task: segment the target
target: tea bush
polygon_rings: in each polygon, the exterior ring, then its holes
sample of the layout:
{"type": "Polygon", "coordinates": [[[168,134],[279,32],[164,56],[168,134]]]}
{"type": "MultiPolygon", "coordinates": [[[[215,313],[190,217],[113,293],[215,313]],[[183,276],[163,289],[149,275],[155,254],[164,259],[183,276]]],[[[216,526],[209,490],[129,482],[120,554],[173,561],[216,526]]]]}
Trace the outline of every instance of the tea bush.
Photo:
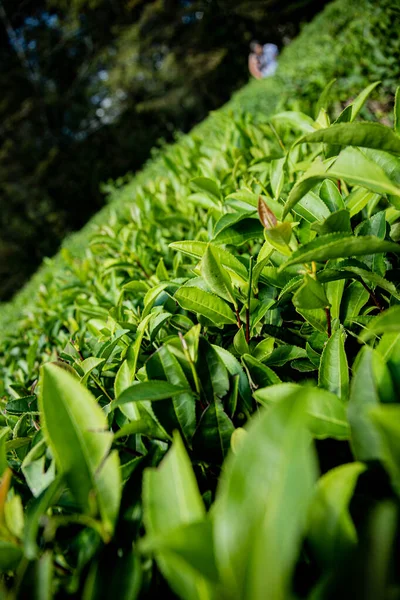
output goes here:
{"type": "MultiPolygon", "coordinates": [[[[395,103],[393,127],[359,118],[376,86],[373,82],[333,121],[329,116],[330,90],[325,90],[311,114],[292,110],[277,111],[267,119],[220,111],[194,132],[160,154],[139,177],[124,182],[112,192],[115,200],[48,265],[18,302],[23,305],[29,293],[36,294],[18,321],[11,321],[2,337],[0,440],[0,566],[4,598],[118,598],[178,597],[186,599],[400,598],[398,516],[400,485],[399,417],[400,347],[399,269],[400,191],[400,102],[395,103]]],[[[17,303],[3,319],[11,318],[20,308],[17,303]]]]}
{"type": "MultiPolygon", "coordinates": [[[[381,79],[382,83],[372,94],[373,101],[363,111],[363,116],[373,119],[390,116],[394,93],[400,74],[398,57],[400,52],[398,31],[400,27],[400,12],[397,0],[362,0],[350,3],[346,0],[337,0],[327,6],[313,22],[305,26],[301,35],[282,51],[276,76],[260,81],[253,81],[235,94],[230,102],[217,113],[195,128],[190,136],[201,137],[213,136],[216,128],[225,126],[219,120],[218,115],[224,112],[228,114],[246,111],[252,114],[256,122],[265,121],[278,110],[294,109],[308,112],[312,111],[323,88],[332,80],[337,80],[330,90],[331,110],[336,117],[341,109],[341,104],[368,84],[381,79]]],[[[35,297],[41,282],[65,264],[59,255],[55,261],[49,261],[38,272],[12,302],[0,306],[0,331],[12,325],[35,297]]],[[[63,244],[74,255],[80,256],[82,247],[87,245],[94,225],[107,222],[110,212],[105,208],[97,214],[82,231],[69,237],[63,244]]],[[[158,153],[145,167],[140,176],[136,175],[131,187],[122,195],[129,203],[134,195],[135,184],[144,184],[166,168],[158,153]]],[[[121,197],[114,184],[105,187],[113,201],[121,197]]],[[[129,178],[120,178],[118,187],[129,178]]]]}
{"type": "MultiPolygon", "coordinates": [[[[80,261],[63,250],[66,267],[42,285],[35,311],[4,341],[1,452],[1,568],[11,597],[21,597],[34,588],[36,596],[108,597],[116,593],[127,598],[165,593],[167,585],[181,598],[264,598],[317,597],[374,589],[376,598],[397,597],[399,582],[394,567],[399,483],[398,424],[399,337],[398,232],[400,217],[400,140],[397,117],[394,130],[381,124],[354,121],[372,89],[370,85],[331,125],[323,102],[316,120],[302,113],[288,111],[274,115],[269,126],[244,117],[229,122],[208,141],[189,138],[163,156],[166,171],[145,186],[135,185],[136,202],[92,235],[89,249],[80,261]],[[360,568],[344,572],[353,561],[360,568]]],[[[119,193],[132,193],[128,184],[119,193]]]]}

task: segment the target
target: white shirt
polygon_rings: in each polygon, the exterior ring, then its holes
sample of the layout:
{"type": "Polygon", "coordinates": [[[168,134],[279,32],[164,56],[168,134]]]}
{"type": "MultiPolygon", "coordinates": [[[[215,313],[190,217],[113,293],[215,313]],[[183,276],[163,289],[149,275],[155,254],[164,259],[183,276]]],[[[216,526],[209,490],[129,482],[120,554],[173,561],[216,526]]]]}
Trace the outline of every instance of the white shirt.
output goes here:
{"type": "Polygon", "coordinates": [[[277,64],[278,48],[275,44],[267,44],[263,45],[263,52],[258,58],[259,69],[261,73],[263,78],[270,76],[274,74],[277,68],[278,62],[277,64]]]}

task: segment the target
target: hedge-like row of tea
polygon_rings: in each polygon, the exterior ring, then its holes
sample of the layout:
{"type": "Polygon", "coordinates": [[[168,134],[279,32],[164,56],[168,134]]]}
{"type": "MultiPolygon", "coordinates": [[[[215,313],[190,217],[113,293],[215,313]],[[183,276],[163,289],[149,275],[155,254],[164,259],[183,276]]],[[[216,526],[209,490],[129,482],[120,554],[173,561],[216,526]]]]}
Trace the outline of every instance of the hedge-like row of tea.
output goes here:
{"type": "MultiPolygon", "coordinates": [[[[369,99],[379,88],[374,82],[354,97],[334,121],[329,118],[329,107],[338,97],[328,85],[310,114],[285,108],[268,115],[217,113],[193,133],[159,154],[140,176],[119,186],[114,203],[60,252],[2,319],[12,318],[34,293],[23,316],[8,325],[2,339],[0,441],[0,547],[1,595],[10,598],[123,598],[177,597],[191,599],[400,598],[398,509],[400,488],[400,270],[400,97],[394,109],[393,127],[359,119],[369,99]]],[[[280,92],[288,103],[290,85],[276,78],[253,87],[255,96],[265,86],[278,106],[280,92]]],[[[318,18],[320,23],[345,5],[339,1],[318,18]]]]}
{"type": "MultiPolygon", "coordinates": [[[[265,121],[275,112],[291,109],[312,112],[322,90],[332,80],[337,79],[329,92],[333,112],[337,115],[340,111],[340,103],[344,103],[370,83],[381,80],[380,86],[373,94],[368,108],[364,109],[363,117],[378,118],[390,116],[394,92],[400,79],[400,35],[400,6],[397,0],[362,0],[350,3],[346,0],[337,0],[327,6],[324,11],[305,27],[302,34],[283,51],[276,76],[261,81],[254,81],[238,92],[228,104],[193,130],[189,137],[207,139],[215,134],[216,130],[224,127],[225,120],[219,118],[222,112],[226,114],[248,112],[256,122],[265,121]]],[[[28,305],[34,305],[38,288],[60,268],[66,266],[62,256],[58,255],[55,261],[48,261],[13,302],[0,306],[0,337],[5,329],[14,329],[14,324],[26,310],[28,305]]],[[[125,202],[131,203],[134,198],[136,186],[144,185],[166,171],[163,155],[167,152],[163,150],[155,155],[139,176],[123,178],[105,187],[116,211],[122,210],[125,202]],[[120,187],[128,180],[131,184],[120,193],[120,187]]],[[[83,230],[67,239],[64,245],[73,256],[82,256],[82,248],[88,245],[94,227],[109,222],[109,212],[107,208],[98,213],[83,230]]]]}

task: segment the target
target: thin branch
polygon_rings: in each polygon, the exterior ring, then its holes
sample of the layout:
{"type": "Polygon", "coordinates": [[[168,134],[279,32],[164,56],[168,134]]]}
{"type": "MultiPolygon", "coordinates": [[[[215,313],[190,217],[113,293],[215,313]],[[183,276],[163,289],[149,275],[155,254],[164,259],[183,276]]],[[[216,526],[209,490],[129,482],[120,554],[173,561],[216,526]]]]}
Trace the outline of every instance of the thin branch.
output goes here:
{"type": "Polygon", "coordinates": [[[325,310],[327,321],[327,333],[329,338],[331,337],[332,333],[332,329],[331,314],[330,307],[326,307],[325,310]]]}
{"type": "Polygon", "coordinates": [[[383,311],[383,307],[380,303],[377,297],[371,288],[361,279],[360,280],[361,283],[365,289],[369,294],[371,299],[375,305],[381,312],[383,311]]]}
{"type": "Polygon", "coordinates": [[[253,261],[253,256],[250,256],[249,263],[249,273],[248,292],[247,296],[246,319],[246,334],[245,334],[247,345],[250,340],[250,307],[252,291],[253,261]]]}
{"type": "Polygon", "coordinates": [[[240,329],[242,325],[240,317],[239,309],[237,307],[235,311],[236,312],[236,316],[238,329],[240,329]]]}

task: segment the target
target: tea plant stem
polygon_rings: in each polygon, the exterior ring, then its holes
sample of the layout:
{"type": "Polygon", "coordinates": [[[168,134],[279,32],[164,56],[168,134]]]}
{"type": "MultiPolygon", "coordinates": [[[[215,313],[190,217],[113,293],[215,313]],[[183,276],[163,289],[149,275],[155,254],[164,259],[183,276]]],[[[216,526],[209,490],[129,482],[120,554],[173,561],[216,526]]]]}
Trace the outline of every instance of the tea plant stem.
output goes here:
{"type": "Polygon", "coordinates": [[[94,374],[91,374],[95,384],[98,389],[112,402],[113,400],[106,390],[105,389],[101,384],[101,383],[98,379],[94,374]]]}
{"type": "Polygon", "coordinates": [[[207,407],[204,406],[201,400],[201,387],[197,372],[191,356],[185,339],[181,332],[178,333],[182,346],[185,356],[188,361],[190,365],[197,394],[198,394],[200,401],[200,405],[203,411],[207,407]]]}
{"type": "Polygon", "coordinates": [[[245,338],[247,343],[249,343],[250,339],[250,305],[252,289],[252,280],[253,262],[253,258],[254,257],[250,256],[249,265],[249,283],[247,299],[246,316],[246,331],[245,338]]]}
{"type": "Polygon", "coordinates": [[[361,283],[365,289],[369,294],[371,299],[377,308],[382,312],[383,310],[383,308],[374,292],[373,291],[361,278],[360,281],[361,283]]]}
{"type": "Polygon", "coordinates": [[[327,320],[327,331],[328,337],[331,337],[332,333],[331,314],[330,307],[326,307],[325,309],[327,320]]]}
{"type": "Polygon", "coordinates": [[[237,185],[237,173],[239,166],[240,162],[243,160],[243,156],[241,154],[235,162],[234,167],[232,173],[232,177],[234,180],[237,185]]]}
{"type": "Polygon", "coordinates": [[[255,177],[254,179],[255,183],[257,183],[259,185],[266,196],[269,196],[268,192],[266,188],[259,179],[255,177]]]}
{"type": "Polygon", "coordinates": [[[135,260],[137,265],[143,273],[146,278],[148,279],[150,278],[150,274],[148,273],[147,272],[138,256],[136,255],[134,255],[135,260]]]}
{"type": "Polygon", "coordinates": [[[277,140],[282,149],[285,153],[286,155],[287,151],[280,137],[272,123],[268,123],[270,128],[277,140]]]}
{"type": "Polygon", "coordinates": [[[241,322],[239,310],[237,307],[235,311],[236,313],[237,325],[239,329],[240,329],[242,325],[241,322]]]}

